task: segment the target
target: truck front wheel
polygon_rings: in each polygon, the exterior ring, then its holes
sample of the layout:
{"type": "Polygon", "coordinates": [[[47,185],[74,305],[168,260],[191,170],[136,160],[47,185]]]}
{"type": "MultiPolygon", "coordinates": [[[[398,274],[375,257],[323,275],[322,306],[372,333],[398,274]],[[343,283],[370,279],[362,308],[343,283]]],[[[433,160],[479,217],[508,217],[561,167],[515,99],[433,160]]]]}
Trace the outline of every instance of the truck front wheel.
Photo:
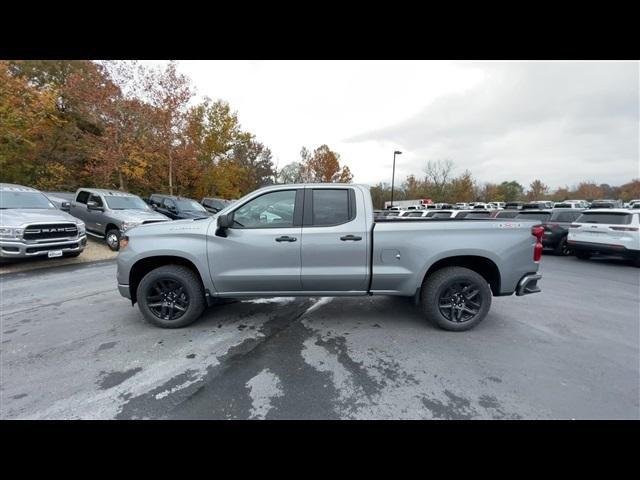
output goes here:
{"type": "Polygon", "coordinates": [[[137,299],[140,311],[148,322],[162,328],[178,328],[186,326],[198,319],[204,310],[206,304],[203,285],[199,277],[193,270],[181,265],[166,265],[157,268],[146,274],[141,281],[137,289],[137,299]]]}
{"type": "Polygon", "coordinates": [[[428,276],[423,283],[421,291],[421,305],[427,319],[443,329],[451,331],[463,331],[473,328],[484,319],[490,308],[492,297],[492,293],[487,281],[480,275],[474,271],[463,267],[445,267],[428,276]]]}

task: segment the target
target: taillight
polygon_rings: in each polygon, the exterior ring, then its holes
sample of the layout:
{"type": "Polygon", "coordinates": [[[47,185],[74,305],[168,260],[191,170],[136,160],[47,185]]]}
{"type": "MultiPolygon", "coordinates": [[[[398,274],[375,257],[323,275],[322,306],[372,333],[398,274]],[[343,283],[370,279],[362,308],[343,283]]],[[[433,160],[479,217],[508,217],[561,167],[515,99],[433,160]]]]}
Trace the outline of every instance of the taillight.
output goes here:
{"type": "Polygon", "coordinates": [[[620,231],[638,231],[638,228],[636,227],[614,227],[613,226],[609,227],[611,230],[620,231]]]}
{"type": "Polygon", "coordinates": [[[536,237],[536,243],[534,247],[534,253],[533,258],[535,262],[539,262],[541,258],[543,250],[543,245],[541,241],[543,237],[544,233],[544,228],[541,226],[534,226],[531,230],[532,235],[536,237]]]}

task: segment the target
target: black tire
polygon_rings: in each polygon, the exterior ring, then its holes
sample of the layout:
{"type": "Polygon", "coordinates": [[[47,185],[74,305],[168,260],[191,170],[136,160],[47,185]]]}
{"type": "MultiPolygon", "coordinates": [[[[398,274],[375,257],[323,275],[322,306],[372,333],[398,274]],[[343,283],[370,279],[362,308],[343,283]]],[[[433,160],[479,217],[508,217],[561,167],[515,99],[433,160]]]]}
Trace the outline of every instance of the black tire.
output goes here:
{"type": "Polygon", "coordinates": [[[490,308],[492,299],[492,293],[487,281],[480,275],[474,271],[463,267],[445,267],[428,276],[423,283],[421,291],[421,307],[427,319],[442,329],[452,331],[462,331],[471,329],[481,322],[486,316],[490,308]],[[457,303],[477,313],[472,314],[453,305],[457,303]],[[447,296],[451,299],[451,303],[446,303],[447,296]],[[454,306],[446,307],[450,304],[454,306]],[[467,292],[473,295],[465,294],[467,292]]]}
{"type": "Polygon", "coordinates": [[[575,253],[574,253],[577,258],[583,260],[587,260],[591,258],[591,256],[588,252],[580,251],[575,251],[575,253]]]}
{"type": "Polygon", "coordinates": [[[200,277],[192,270],[182,265],[166,265],[155,269],[144,276],[137,289],[137,301],[141,312],[147,321],[161,328],[179,328],[189,325],[199,318],[206,306],[204,290],[200,277]],[[179,316],[172,318],[168,318],[175,314],[179,316]],[[164,290],[161,285],[168,287],[164,290]],[[173,297],[169,294],[173,293],[173,297]]]}
{"type": "Polygon", "coordinates": [[[119,245],[121,234],[119,229],[111,229],[106,232],[105,239],[108,247],[113,251],[119,251],[119,245]],[[114,239],[115,236],[115,241],[114,239]]]}
{"type": "Polygon", "coordinates": [[[560,241],[553,250],[554,255],[565,256],[569,256],[572,252],[568,245],[567,241],[567,237],[565,235],[560,241]]]}

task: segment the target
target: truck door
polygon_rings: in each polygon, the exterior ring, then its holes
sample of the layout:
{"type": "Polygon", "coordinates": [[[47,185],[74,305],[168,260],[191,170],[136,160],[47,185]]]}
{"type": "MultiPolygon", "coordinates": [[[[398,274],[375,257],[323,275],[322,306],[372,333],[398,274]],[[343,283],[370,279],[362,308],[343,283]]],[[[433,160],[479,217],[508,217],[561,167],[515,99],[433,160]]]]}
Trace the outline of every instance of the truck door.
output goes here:
{"type": "Polygon", "coordinates": [[[321,188],[307,187],[305,191],[305,204],[303,218],[301,264],[302,289],[306,291],[341,292],[366,292],[368,287],[368,264],[367,249],[368,235],[365,211],[358,211],[356,195],[363,195],[352,188],[321,188]]]}
{"type": "Polygon", "coordinates": [[[87,229],[91,230],[87,219],[88,213],[86,203],[88,202],[90,194],[89,192],[80,190],[77,194],[75,199],[71,202],[70,207],[69,213],[74,216],[84,221],[87,229]]]}
{"type": "Polygon", "coordinates": [[[234,209],[233,214],[233,227],[226,229],[226,237],[210,236],[208,240],[208,257],[215,287],[218,292],[276,292],[297,291],[301,290],[300,271],[300,260],[303,189],[288,189],[268,192],[252,199],[234,209]]]}

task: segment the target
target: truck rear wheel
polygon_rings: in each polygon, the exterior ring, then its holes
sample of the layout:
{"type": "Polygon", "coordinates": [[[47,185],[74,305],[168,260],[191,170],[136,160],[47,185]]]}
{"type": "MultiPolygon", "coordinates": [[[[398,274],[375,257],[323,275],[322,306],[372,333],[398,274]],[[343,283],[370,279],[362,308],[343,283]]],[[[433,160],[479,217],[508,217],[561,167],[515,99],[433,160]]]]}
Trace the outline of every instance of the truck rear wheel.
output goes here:
{"type": "Polygon", "coordinates": [[[186,326],[198,319],[204,310],[206,305],[204,290],[201,280],[193,270],[181,265],[166,265],[155,269],[144,276],[137,289],[137,299],[140,310],[147,321],[161,328],[178,328],[186,326]]]}
{"type": "Polygon", "coordinates": [[[445,267],[428,276],[423,283],[421,291],[421,306],[428,320],[445,330],[454,331],[463,331],[473,328],[485,318],[490,308],[492,297],[492,293],[487,281],[480,275],[474,271],[463,267],[445,267]]]}

